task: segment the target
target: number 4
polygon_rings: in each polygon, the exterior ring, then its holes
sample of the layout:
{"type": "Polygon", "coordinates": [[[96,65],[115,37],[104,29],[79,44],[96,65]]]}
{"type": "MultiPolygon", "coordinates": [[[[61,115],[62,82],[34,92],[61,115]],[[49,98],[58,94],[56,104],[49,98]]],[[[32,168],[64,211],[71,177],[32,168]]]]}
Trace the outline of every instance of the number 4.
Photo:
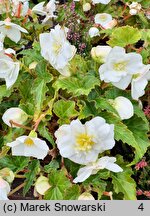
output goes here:
{"type": "Polygon", "coordinates": [[[138,208],[139,210],[143,211],[144,210],[143,203],[141,203],[138,208]]]}

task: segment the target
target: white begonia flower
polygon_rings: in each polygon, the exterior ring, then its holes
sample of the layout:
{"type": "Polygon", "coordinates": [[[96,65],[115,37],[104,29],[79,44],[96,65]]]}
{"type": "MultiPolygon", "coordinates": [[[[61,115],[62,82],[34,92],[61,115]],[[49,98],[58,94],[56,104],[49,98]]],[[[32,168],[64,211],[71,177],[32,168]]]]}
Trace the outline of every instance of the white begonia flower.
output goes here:
{"type": "Polygon", "coordinates": [[[102,64],[99,69],[100,79],[105,81],[107,83],[111,82],[113,85],[121,89],[126,89],[131,81],[133,73],[134,74],[138,72],[143,66],[142,60],[142,56],[140,54],[134,53],[125,53],[125,49],[121,47],[117,47],[117,46],[113,48],[112,49],[106,59],[106,60],[105,64],[102,64]]]}
{"type": "Polygon", "coordinates": [[[36,180],[35,184],[35,188],[36,192],[37,192],[42,195],[46,194],[44,193],[52,186],[50,186],[48,178],[44,176],[41,176],[36,180]]]}
{"type": "Polygon", "coordinates": [[[103,169],[107,169],[113,172],[121,172],[124,170],[121,167],[116,164],[115,165],[116,159],[115,157],[111,157],[105,156],[101,158],[96,161],[97,162],[87,164],[85,167],[79,169],[77,175],[77,177],[72,181],[75,183],[82,182],[86,180],[90,175],[92,175],[96,174],[99,170],[103,169]]]}
{"type": "Polygon", "coordinates": [[[137,2],[131,2],[133,3],[129,5],[130,11],[128,12],[132,15],[136,15],[141,9],[141,4],[140,4],[137,2]]]}
{"type": "Polygon", "coordinates": [[[132,15],[135,15],[139,12],[135,9],[130,9],[129,13],[132,15]]]}
{"type": "Polygon", "coordinates": [[[122,96],[120,96],[114,99],[115,100],[110,100],[110,102],[114,108],[115,108],[119,115],[122,120],[131,118],[132,117],[134,113],[134,109],[132,104],[130,100],[122,96]]]}
{"type": "Polygon", "coordinates": [[[31,0],[19,0],[22,2],[21,15],[22,16],[23,16],[27,15],[29,8],[29,1],[31,0]]]}
{"type": "Polygon", "coordinates": [[[14,122],[20,124],[22,124],[27,120],[28,116],[22,109],[15,107],[14,108],[10,108],[6,110],[2,117],[3,122],[9,126],[10,127],[18,127],[13,124],[11,125],[10,121],[12,120],[14,122]]]}
{"type": "Polygon", "coordinates": [[[43,21],[43,23],[47,22],[50,18],[54,17],[58,17],[55,15],[54,14],[55,10],[56,12],[56,7],[55,0],[50,0],[46,6],[44,6],[45,2],[44,1],[39,3],[40,4],[35,5],[32,9],[32,13],[33,11],[34,13],[42,16],[46,16],[43,21]]]}
{"type": "Polygon", "coordinates": [[[98,4],[99,3],[103,4],[107,4],[112,0],[92,0],[93,4],[98,4]]]}
{"type": "Polygon", "coordinates": [[[89,193],[87,192],[85,192],[81,194],[78,198],[78,200],[95,200],[95,198],[89,193]]]}
{"type": "Polygon", "coordinates": [[[0,200],[8,200],[7,195],[8,195],[10,191],[10,187],[7,181],[5,181],[1,176],[0,178],[0,200]]]}
{"type": "Polygon", "coordinates": [[[90,28],[88,33],[91,38],[98,36],[100,36],[100,34],[99,29],[95,27],[92,27],[90,28]]]}
{"type": "Polygon", "coordinates": [[[58,16],[54,15],[54,13],[56,10],[56,1],[54,0],[50,0],[47,4],[45,8],[46,8],[47,13],[46,18],[42,21],[45,22],[50,18],[55,17],[56,17],[58,16]]]}
{"type": "Polygon", "coordinates": [[[131,2],[133,3],[129,5],[130,10],[131,9],[136,8],[134,9],[140,10],[141,8],[141,4],[140,4],[137,2],[131,2]]]}
{"type": "Polygon", "coordinates": [[[44,6],[45,2],[44,0],[43,2],[41,2],[36,5],[32,8],[32,12],[34,12],[36,14],[43,16],[47,14],[48,13],[44,10],[44,6]]]}
{"type": "Polygon", "coordinates": [[[7,167],[0,170],[0,177],[1,177],[7,181],[7,182],[12,183],[15,177],[14,173],[8,168],[7,167]]]}
{"type": "Polygon", "coordinates": [[[134,100],[138,100],[139,98],[140,97],[144,95],[145,93],[145,89],[147,85],[149,80],[150,80],[150,64],[146,65],[144,65],[142,69],[137,74],[133,75],[131,83],[131,95],[134,100]]]}
{"type": "Polygon", "coordinates": [[[90,10],[91,8],[91,4],[90,3],[87,3],[83,4],[83,11],[86,12],[90,10]]]}
{"type": "Polygon", "coordinates": [[[7,88],[11,88],[14,83],[16,82],[19,72],[20,65],[19,62],[15,62],[8,56],[3,52],[5,51],[0,51],[0,78],[5,79],[6,84],[7,88]]]}
{"type": "Polygon", "coordinates": [[[26,33],[28,33],[27,30],[18,25],[8,21],[0,21],[0,32],[9,38],[13,41],[17,43],[21,38],[21,32],[26,33]]]}
{"type": "Polygon", "coordinates": [[[38,138],[36,138],[29,136],[20,136],[14,141],[10,143],[7,143],[7,147],[8,146],[12,148],[12,155],[19,156],[24,156],[31,157],[31,156],[36,158],[39,159],[44,159],[46,156],[49,150],[48,146],[47,146],[46,142],[38,138]]]}
{"type": "Polygon", "coordinates": [[[84,165],[89,163],[90,162],[94,162],[98,159],[98,154],[113,148],[115,144],[114,135],[114,125],[112,124],[107,124],[104,118],[100,117],[96,117],[89,121],[88,121],[83,125],[78,119],[73,121],[69,124],[62,125],[55,133],[55,137],[57,138],[56,143],[61,155],[65,158],[69,158],[71,160],[76,163],[82,164],[84,165]]]}
{"type": "Polygon", "coordinates": [[[27,0],[12,0],[12,15],[16,15],[17,16],[21,15],[22,16],[26,16],[28,12],[29,8],[29,1],[27,0]],[[20,14],[17,13],[20,12],[20,14]]]}
{"type": "Polygon", "coordinates": [[[65,76],[69,76],[70,74],[69,69],[68,71],[69,62],[74,56],[76,52],[76,50],[75,46],[71,45],[67,39],[66,40],[68,30],[69,29],[65,27],[61,27],[59,24],[55,26],[56,27],[49,32],[51,33],[44,33],[40,34],[40,38],[41,54],[46,60],[48,60],[51,65],[63,75],[65,76]]]}
{"type": "Polygon", "coordinates": [[[103,28],[106,28],[108,24],[112,21],[112,16],[110,14],[104,13],[100,13],[96,14],[94,19],[96,24],[100,24],[103,28]]]}
{"type": "Polygon", "coordinates": [[[98,45],[98,46],[92,48],[91,50],[91,54],[92,58],[99,62],[105,62],[106,60],[106,58],[110,52],[112,48],[109,46],[102,46],[98,45]]]}

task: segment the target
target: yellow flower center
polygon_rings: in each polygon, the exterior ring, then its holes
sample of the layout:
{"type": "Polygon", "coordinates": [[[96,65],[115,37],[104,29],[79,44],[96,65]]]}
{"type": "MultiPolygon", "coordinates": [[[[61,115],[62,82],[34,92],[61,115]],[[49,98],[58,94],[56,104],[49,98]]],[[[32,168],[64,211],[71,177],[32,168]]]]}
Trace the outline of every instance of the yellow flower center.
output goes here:
{"type": "Polygon", "coordinates": [[[106,21],[107,20],[107,16],[105,15],[100,15],[99,17],[101,21],[106,21]]]}
{"type": "Polygon", "coordinates": [[[24,144],[28,146],[29,146],[29,147],[34,145],[34,141],[30,138],[29,137],[25,139],[24,144]]]}
{"type": "Polygon", "coordinates": [[[76,148],[81,151],[87,151],[91,150],[92,146],[95,144],[92,139],[93,137],[86,134],[82,134],[78,135],[76,139],[77,145],[77,147],[76,148]]]}
{"type": "Polygon", "coordinates": [[[124,71],[126,68],[127,62],[118,62],[120,63],[115,63],[113,66],[114,69],[119,72],[120,71],[124,71]]]}
{"type": "Polygon", "coordinates": [[[6,29],[11,29],[11,26],[6,25],[5,28],[6,29]]]}
{"type": "Polygon", "coordinates": [[[142,74],[138,73],[133,75],[133,79],[139,78],[138,77],[142,74]]]}
{"type": "Polygon", "coordinates": [[[59,53],[61,48],[62,48],[62,44],[58,43],[54,43],[53,46],[53,50],[57,55],[59,53]]]}

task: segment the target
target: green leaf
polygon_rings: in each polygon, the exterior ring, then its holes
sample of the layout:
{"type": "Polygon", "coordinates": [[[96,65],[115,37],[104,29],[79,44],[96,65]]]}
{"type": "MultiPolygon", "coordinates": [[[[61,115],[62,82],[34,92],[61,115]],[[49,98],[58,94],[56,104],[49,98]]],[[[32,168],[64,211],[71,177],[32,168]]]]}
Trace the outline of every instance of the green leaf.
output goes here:
{"type": "Polygon", "coordinates": [[[146,8],[149,8],[149,0],[140,0],[142,6],[146,8]]]}
{"type": "Polygon", "coordinates": [[[77,116],[78,114],[78,113],[75,109],[75,102],[73,101],[66,101],[62,99],[60,100],[55,103],[54,104],[53,111],[59,118],[58,123],[61,124],[70,123],[70,119],[77,116]]]}
{"type": "Polygon", "coordinates": [[[130,94],[132,94],[128,91],[121,90],[115,87],[111,87],[113,88],[109,88],[106,92],[105,90],[105,97],[108,99],[114,99],[119,96],[123,96],[129,98],[127,99],[131,99],[131,98],[130,94]]]}
{"type": "Polygon", "coordinates": [[[104,170],[100,170],[97,175],[98,175],[99,178],[104,179],[108,179],[110,176],[110,171],[106,169],[102,169],[104,170]]]}
{"type": "Polygon", "coordinates": [[[131,168],[127,167],[125,167],[122,156],[119,156],[117,162],[117,164],[121,166],[123,168],[123,172],[115,173],[111,172],[112,184],[113,182],[115,192],[118,193],[120,192],[124,194],[124,199],[127,200],[136,200],[136,185],[135,181],[131,178],[131,176],[133,173],[131,168]]]}
{"type": "Polygon", "coordinates": [[[44,122],[41,122],[38,127],[38,131],[40,135],[44,138],[45,138],[51,143],[53,147],[55,147],[55,143],[53,137],[50,132],[46,126],[44,122]]]}
{"type": "Polygon", "coordinates": [[[145,116],[145,115],[143,111],[139,106],[138,104],[133,104],[134,108],[134,114],[141,118],[145,123],[147,127],[148,130],[149,124],[146,117],[145,116]]]}
{"type": "Polygon", "coordinates": [[[101,97],[102,98],[95,99],[95,105],[98,110],[100,108],[102,110],[106,110],[114,113],[118,115],[118,114],[114,107],[110,104],[109,100],[101,97]]]}
{"type": "Polygon", "coordinates": [[[29,75],[31,74],[26,73],[22,73],[18,78],[17,81],[17,86],[19,91],[19,95],[21,96],[20,104],[20,108],[22,108],[27,114],[32,115],[34,114],[35,107],[34,104],[33,96],[31,92],[32,90],[33,78],[29,75]]]}
{"type": "Polygon", "coordinates": [[[34,181],[36,177],[36,176],[39,172],[40,164],[39,160],[32,160],[28,167],[29,171],[25,174],[26,179],[25,182],[26,183],[23,189],[23,195],[25,196],[27,192],[28,192],[34,181]]]}
{"type": "MultiPolygon", "coordinates": [[[[120,140],[124,143],[126,143],[134,148],[135,148],[135,154],[138,159],[141,159],[143,156],[143,152],[141,152],[140,143],[137,143],[136,139],[135,138],[134,133],[122,122],[121,122],[119,118],[111,113],[105,112],[106,113],[101,113],[101,116],[105,118],[108,123],[113,124],[115,125],[115,129],[114,130],[115,134],[115,138],[118,142],[120,140]]],[[[134,121],[133,120],[132,125],[134,125],[134,121]]]]}
{"type": "Polygon", "coordinates": [[[10,149],[11,148],[5,145],[3,146],[2,147],[0,153],[0,161],[1,159],[1,158],[5,157],[10,149]]]}
{"type": "Polygon", "coordinates": [[[64,200],[77,200],[80,195],[80,189],[79,185],[72,185],[72,187],[70,187],[67,191],[65,195],[64,200]]]}
{"type": "Polygon", "coordinates": [[[46,193],[44,197],[47,200],[60,200],[64,199],[66,191],[67,191],[70,186],[71,188],[71,184],[67,177],[65,175],[65,171],[63,170],[58,170],[60,171],[54,170],[50,173],[49,178],[49,182],[51,186],[51,187],[46,193]]]}
{"type": "Polygon", "coordinates": [[[27,165],[28,167],[29,159],[30,158],[19,156],[6,156],[0,159],[0,165],[1,169],[6,167],[10,168],[13,172],[18,172],[25,168],[27,165]]]}
{"type": "Polygon", "coordinates": [[[33,85],[33,87],[32,92],[34,97],[35,103],[36,113],[37,119],[39,115],[42,110],[43,103],[45,99],[45,95],[48,90],[48,86],[47,88],[45,81],[40,79],[36,79],[33,85]]]}
{"type": "Polygon", "coordinates": [[[46,99],[46,94],[48,91],[49,90],[46,84],[52,81],[53,78],[51,74],[49,73],[48,72],[46,68],[47,67],[46,63],[44,63],[43,61],[39,63],[36,68],[37,76],[37,77],[33,83],[32,89],[31,92],[33,94],[35,106],[35,119],[38,118],[38,117],[41,112],[43,107],[43,103],[46,99]]]}
{"type": "MultiPolygon", "coordinates": [[[[100,199],[103,194],[103,193],[106,189],[107,183],[103,180],[99,178],[101,177],[97,174],[95,175],[93,175],[89,177],[86,181],[82,183],[84,186],[85,187],[89,188],[87,187],[92,186],[92,191],[96,192],[98,195],[98,199],[100,199]]],[[[110,176],[109,174],[106,176],[110,176]]]]}
{"type": "Polygon", "coordinates": [[[140,12],[139,14],[138,12],[138,16],[142,23],[142,27],[145,28],[149,26],[149,22],[147,18],[148,17],[146,17],[144,12],[140,12]]]}
{"type": "Polygon", "coordinates": [[[23,55],[23,59],[22,60],[26,66],[30,66],[28,65],[31,64],[33,62],[38,62],[42,60],[43,58],[41,55],[40,51],[40,47],[39,44],[36,44],[36,46],[34,42],[33,47],[34,45],[34,49],[29,49],[21,50],[23,51],[19,52],[19,56],[21,54],[23,55]]]}
{"type": "Polygon", "coordinates": [[[130,44],[134,44],[135,43],[141,39],[141,34],[139,30],[139,29],[131,27],[132,26],[122,26],[124,27],[120,27],[115,29],[114,30],[111,36],[110,35],[110,39],[107,43],[111,46],[113,47],[115,46],[119,46],[124,47],[130,44]]]}
{"type": "Polygon", "coordinates": [[[64,163],[67,170],[70,175],[74,178],[76,177],[78,171],[81,166],[81,165],[75,163],[70,160],[71,159],[64,158],[64,163]]]}
{"type": "Polygon", "coordinates": [[[60,192],[60,188],[56,186],[57,187],[53,186],[46,192],[46,193],[44,197],[45,200],[63,200],[63,194],[61,190],[60,192]]]}
{"type": "Polygon", "coordinates": [[[44,60],[40,61],[36,66],[35,71],[37,75],[37,78],[45,81],[45,83],[50,83],[53,79],[53,78],[52,74],[48,71],[47,66],[47,62],[44,60]]]}
{"type": "Polygon", "coordinates": [[[120,140],[124,143],[126,143],[134,148],[135,148],[135,158],[130,165],[130,166],[138,162],[144,155],[148,147],[149,145],[150,147],[150,143],[148,140],[147,134],[149,130],[147,119],[145,123],[145,117],[143,122],[143,120],[142,119],[143,117],[138,109],[138,112],[136,109],[136,114],[140,115],[140,117],[139,119],[136,115],[128,120],[124,121],[124,123],[120,121],[117,117],[110,113],[104,113],[100,114],[107,120],[107,122],[115,125],[115,138],[118,142],[120,140]]]}
{"type": "Polygon", "coordinates": [[[0,103],[4,97],[9,97],[11,95],[12,89],[6,89],[6,86],[5,85],[1,85],[0,88],[0,103]]]}
{"type": "Polygon", "coordinates": [[[49,173],[53,170],[57,170],[59,168],[59,164],[58,161],[54,160],[53,159],[50,163],[44,166],[44,171],[48,173],[49,173]]]}
{"type": "Polygon", "coordinates": [[[5,145],[10,142],[12,142],[12,140],[14,140],[18,137],[24,134],[25,133],[25,129],[21,128],[13,128],[9,127],[7,130],[7,134],[6,132],[5,136],[3,136],[3,144],[5,145]]]}
{"type": "MultiPolygon", "coordinates": [[[[141,157],[142,159],[142,156],[146,153],[147,149],[150,145],[150,142],[147,136],[147,134],[149,130],[148,122],[144,123],[146,122],[144,121],[140,118],[136,116],[132,117],[131,119],[127,120],[126,119],[126,123],[131,132],[134,134],[135,139],[138,144],[140,151],[141,157]]],[[[135,159],[131,164],[131,165],[136,163],[138,162],[140,158],[139,159],[138,154],[135,154],[135,159]]]]}
{"type": "Polygon", "coordinates": [[[95,107],[95,104],[92,100],[91,102],[85,101],[79,101],[82,102],[80,103],[84,105],[81,105],[83,106],[79,105],[80,109],[79,117],[77,118],[82,119],[83,119],[87,118],[91,116],[93,117],[97,115],[97,111],[95,107]]]}
{"type": "Polygon", "coordinates": [[[113,174],[111,175],[113,184],[114,185],[114,189],[116,193],[122,192],[124,194],[124,198],[127,200],[136,200],[136,184],[132,178],[130,177],[132,172],[131,172],[127,170],[121,173],[113,174]]]}
{"type": "Polygon", "coordinates": [[[86,75],[77,77],[61,78],[60,78],[54,83],[53,87],[58,91],[60,89],[67,90],[67,92],[72,94],[73,96],[88,95],[93,88],[97,85],[100,85],[100,80],[93,75],[88,75],[88,74],[86,75]]]}
{"type": "MultiPolygon", "coordinates": [[[[141,32],[142,36],[142,40],[147,41],[149,42],[150,40],[150,29],[142,29],[141,32]]],[[[147,47],[149,44],[148,42],[147,47]]]]}

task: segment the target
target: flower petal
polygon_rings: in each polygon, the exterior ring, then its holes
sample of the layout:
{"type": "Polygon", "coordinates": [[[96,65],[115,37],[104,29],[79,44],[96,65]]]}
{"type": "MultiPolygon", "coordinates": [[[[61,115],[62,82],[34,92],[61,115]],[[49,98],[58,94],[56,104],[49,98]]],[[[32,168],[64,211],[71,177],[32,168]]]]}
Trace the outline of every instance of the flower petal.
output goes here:
{"type": "Polygon", "coordinates": [[[92,173],[92,167],[89,166],[85,167],[87,166],[84,167],[79,169],[78,174],[77,172],[77,177],[72,181],[75,183],[82,182],[86,180],[92,173]]]}
{"type": "Polygon", "coordinates": [[[11,28],[9,29],[8,29],[6,33],[7,37],[8,37],[13,41],[17,43],[18,43],[18,42],[21,38],[21,34],[19,30],[15,28],[11,28]]]}
{"type": "Polygon", "coordinates": [[[109,162],[106,166],[106,170],[107,169],[111,171],[117,173],[118,172],[122,172],[123,170],[121,167],[116,164],[110,163],[109,162]]]}
{"type": "Polygon", "coordinates": [[[18,62],[14,62],[14,69],[5,77],[6,85],[8,89],[12,87],[12,86],[16,81],[18,77],[20,66],[20,65],[18,62]]]}
{"type": "Polygon", "coordinates": [[[43,160],[46,156],[48,152],[47,150],[43,149],[41,151],[41,148],[38,148],[37,145],[34,144],[33,146],[26,146],[25,144],[24,155],[25,156],[29,156],[27,157],[31,156],[34,157],[38,159],[42,159],[43,160]]]}
{"type": "Polygon", "coordinates": [[[131,85],[131,93],[132,97],[134,100],[138,100],[139,97],[143,96],[145,92],[145,88],[148,83],[148,81],[144,78],[142,78],[138,80],[137,81],[133,79],[131,85]]]}
{"type": "Polygon", "coordinates": [[[122,120],[124,119],[128,119],[132,117],[134,113],[133,105],[132,104],[130,100],[124,97],[120,96],[116,98],[115,97],[114,103],[114,107],[117,111],[119,115],[122,120]]]}
{"type": "Polygon", "coordinates": [[[132,77],[131,75],[127,75],[126,77],[122,77],[120,81],[118,82],[112,82],[113,85],[120,89],[125,90],[127,88],[131,81],[132,77]]]}
{"type": "Polygon", "coordinates": [[[9,145],[12,143],[6,145],[13,147],[12,148],[12,155],[17,156],[26,156],[25,153],[25,147],[23,143],[19,143],[19,142],[14,145],[9,145]]]}

